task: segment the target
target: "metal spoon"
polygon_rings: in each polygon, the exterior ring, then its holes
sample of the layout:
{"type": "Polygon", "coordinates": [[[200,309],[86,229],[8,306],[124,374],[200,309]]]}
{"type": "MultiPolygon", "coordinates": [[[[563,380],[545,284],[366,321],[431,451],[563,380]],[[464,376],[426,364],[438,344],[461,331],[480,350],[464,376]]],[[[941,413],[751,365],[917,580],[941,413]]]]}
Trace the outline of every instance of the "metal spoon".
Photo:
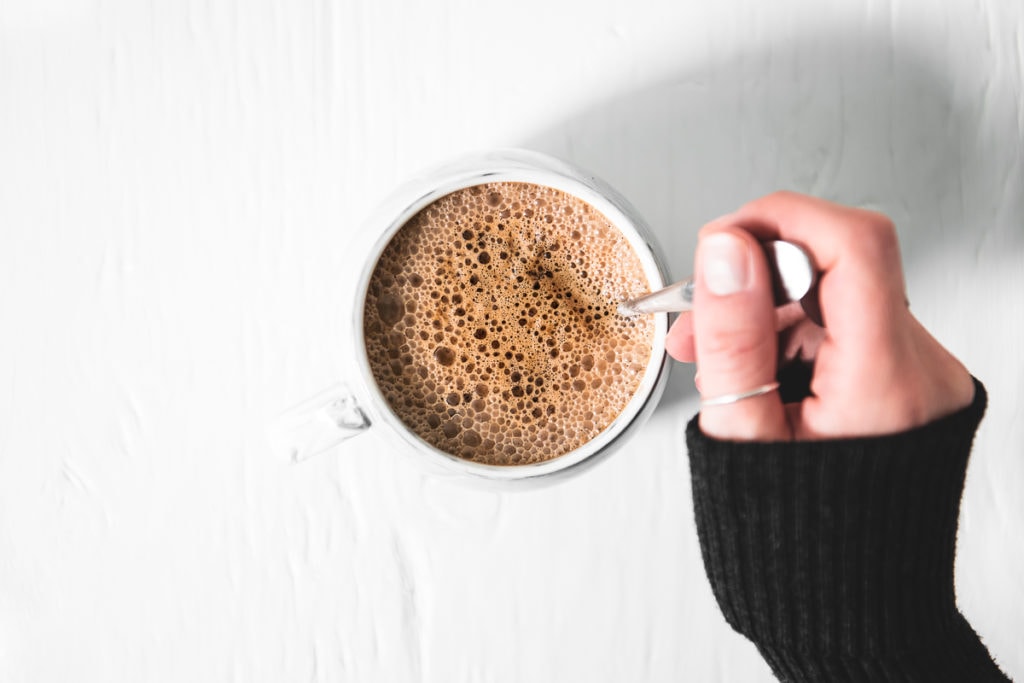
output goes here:
{"type": "MultiPolygon", "coordinates": [[[[795,301],[800,301],[811,291],[816,279],[816,274],[809,256],[801,247],[789,242],[777,240],[762,243],[773,278],[776,306],[795,301]]],[[[619,304],[618,313],[624,316],[670,312],[681,312],[690,310],[693,304],[694,282],[692,277],[654,292],[619,304]]]]}

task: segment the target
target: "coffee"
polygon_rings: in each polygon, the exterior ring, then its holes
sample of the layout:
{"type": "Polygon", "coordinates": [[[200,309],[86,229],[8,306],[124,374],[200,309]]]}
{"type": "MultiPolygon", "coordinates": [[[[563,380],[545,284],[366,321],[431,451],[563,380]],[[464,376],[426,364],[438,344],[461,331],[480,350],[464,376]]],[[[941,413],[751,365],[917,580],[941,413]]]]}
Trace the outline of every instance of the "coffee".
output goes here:
{"type": "Polygon", "coordinates": [[[616,313],[618,301],[650,290],[644,268],[625,236],[598,211],[580,199],[556,189],[528,183],[501,182],[474,186],[453,192],[427,206],[404,225],[383,250],[369,282],[363,320],[366,351],[375,381],[394,413],[420,438],[441,450],[465,459],[494,465],[518,465],[548,460],[575,450],[604,431],[624,409],[641,384],[652,353],[654,322],[648,317],[623,318],[616,313]]]}

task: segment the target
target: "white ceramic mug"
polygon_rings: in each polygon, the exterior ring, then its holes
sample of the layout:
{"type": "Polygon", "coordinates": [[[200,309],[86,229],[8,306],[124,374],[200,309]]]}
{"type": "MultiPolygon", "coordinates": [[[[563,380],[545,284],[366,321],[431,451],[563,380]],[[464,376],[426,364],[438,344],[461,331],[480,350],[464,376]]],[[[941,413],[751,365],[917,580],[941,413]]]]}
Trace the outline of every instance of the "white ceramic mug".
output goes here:
{"type": "Polygon", "coordinates": [[[604,215],[626,238],[640,260],[652,291],[664,285],[664,272],[648,228],[633,207],[607,184],[570,164],[536,152],[511,149],[468,156],[419,174],[393,193],[370,218],[360,233],[366,254],[362,270],[354,274],[351,297],[355,363],[351,377],[284,413],[273,426],[272,434],[277,444],[295,460],[302,460],[330,448],[371,428],[386,430],[401,449],[436,470],[494,482],[551,479],[581,470],[607,456],[644,422],[655,407],[667,381],[669,367],[663,343],[668,325],[668,314],[657,314],[651,353],[640,386],[619,416],[602,432],[579,448],[547,461],[520,465],[489,465],[466,460],[437,449],[408,428],[390,408],[372,374],[363,339],[364,300],[376,262],[393,236],[419,211],[445,195],[464,188],[491,182],[522,182],[551,187],[581,199],[604,215]]]}

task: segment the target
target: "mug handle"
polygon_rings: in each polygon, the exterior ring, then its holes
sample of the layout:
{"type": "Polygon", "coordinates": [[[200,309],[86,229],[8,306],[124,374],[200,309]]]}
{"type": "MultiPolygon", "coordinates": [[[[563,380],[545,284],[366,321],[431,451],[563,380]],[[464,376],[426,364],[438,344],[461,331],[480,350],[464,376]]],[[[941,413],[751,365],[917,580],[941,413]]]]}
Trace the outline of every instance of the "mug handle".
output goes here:
{"type": "Polygon", "coordinates": [[[371,422],[359,404],[355,395],[345,383],[338,383],[280,414],[269,426],[268,431],[274,451],[283,453],[294,462],[300,462],[330,449],[346,440],[359,435],[371,427],[371,422]]]}

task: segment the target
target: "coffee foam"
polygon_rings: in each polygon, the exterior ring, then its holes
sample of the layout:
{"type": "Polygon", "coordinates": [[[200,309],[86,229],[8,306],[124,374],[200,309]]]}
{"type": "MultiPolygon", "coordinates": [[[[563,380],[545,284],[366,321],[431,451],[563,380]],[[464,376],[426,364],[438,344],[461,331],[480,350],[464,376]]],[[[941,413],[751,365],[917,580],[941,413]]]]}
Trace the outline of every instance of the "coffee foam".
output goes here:
{"type": "Polygon", "coordinates": [[[518,465],[543,461],[568,453],[596,437],[621,413],[641,384],[652,350],[654,324],[650,316],[622,317],[616,313],[617,302],[650,290],[643,266],[625,237],[600,212],[581,200],[554,188],[524,183],[492,183],[459,190],[432,203],[407,222],[387,245],[371,276],[364,311],[364,337],[372,374],[391,408],[408,427],[431,445],[464,459],[496,465],[518,465]]]}

